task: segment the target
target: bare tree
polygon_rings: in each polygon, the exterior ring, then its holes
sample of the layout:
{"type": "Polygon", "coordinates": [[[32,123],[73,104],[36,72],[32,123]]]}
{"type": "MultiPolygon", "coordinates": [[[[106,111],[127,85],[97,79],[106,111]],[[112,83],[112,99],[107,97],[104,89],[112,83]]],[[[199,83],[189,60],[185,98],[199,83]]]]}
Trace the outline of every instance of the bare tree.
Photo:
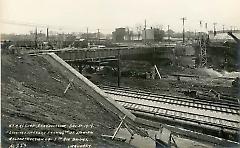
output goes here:
{"type": "Polygon", "coordinates": [[[141,33],[142,29],[142,25],[140,24],[136,24],[136,28],[138,40],[140,40],[141,33]]]}

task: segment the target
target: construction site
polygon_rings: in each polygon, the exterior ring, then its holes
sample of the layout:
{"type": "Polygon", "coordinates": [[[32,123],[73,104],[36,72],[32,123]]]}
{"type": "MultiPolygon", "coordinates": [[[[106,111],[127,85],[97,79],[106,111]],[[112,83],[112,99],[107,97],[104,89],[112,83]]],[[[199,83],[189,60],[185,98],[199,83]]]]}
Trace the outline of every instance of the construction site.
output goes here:
{"type": "Polygon", "coordinates": [[[148,25],[146,20],[135,30],[124,27],[118,27],[109,34],[105,34],[99,29],[95,32],[90,32],[88,27],[83,33],[51,33],[51,27],[34,24],[21,23],[6,21],[1,23],[18,26],[25,26],[35,28],[28,34],[13,34],[1,33],[1,144],[2,148],[60,147],[74,148],[93,147],[110,148],[114,147],[125,148],[131,147],[144,148],[185,148],[240,147],[240,30],[235,27],[217,29],[216,24],[211,28],[203,21],[198,22],[198,30],[192,31],[186,31],[186,16],[179,19],[182,31],[172,31],[169,24],[165,29],[148,25]]]}

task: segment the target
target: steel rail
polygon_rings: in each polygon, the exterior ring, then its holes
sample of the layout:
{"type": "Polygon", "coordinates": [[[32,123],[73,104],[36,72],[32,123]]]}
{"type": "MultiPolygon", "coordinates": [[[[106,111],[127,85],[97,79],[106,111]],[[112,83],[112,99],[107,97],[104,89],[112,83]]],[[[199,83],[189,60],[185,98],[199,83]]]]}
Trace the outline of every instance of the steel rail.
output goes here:
{"type": "Polygon", "coordinates": [[[202,101],[210,103],[217,103],[223,105],[235,106],[239,108],[240,106],[239,102],[235,101],[223,100],[221,99],[220,101],[222,102],[214,102],[214,100],[206,99],[192,98],[177,96],[173,96],[169,95],[161,94],[154,93],[142,90],[130,89],[132,88],[125,87],[121,87],[119,88],[111,86],[99,86],[102,88],[106,90],[107,89],[113,90],[115,91],[117,90],[122,91],[120,90],[124,91],[128,91],[134,93],[134,92],[137,93],[141,93],[154,95],[161,96],[166,96],[182,99],[187,100],[202,101]]]}
{"type": "Polygon", "coordinates": [[[234,109],[230,109],[227,107],[222,107],[215,105],[211,105],[209,104],[200,102],[200,103],[188,101],[189,100],[183,101],[174,99],[176,98],[168,97],[162,97],[164,98],[149,96],[144,96],[137,94],[139,95],[132,95],[127,93],[121,92],[120,93],[111,91],[105,91],[105,93],[114,95],[123,96],[131,98],[136,98],[141,100],[145,100],[159,102],[170,104],[173,104],[177,105],[190,107],[195,108],[206,110],[208,110],[220,112],[234,114],[239,114],[238,110],[234,109]],[[213,108],[212,106],[213,106],[215,107],[213,108]],[[147,97],[149,98],[146,98],[147,97]],[[169,100],[171,101],[168,101],[169,100]]]}
{"type": "Polygon", "coordinates": [[[127,109],[135,111],[143,112],[148,113],[154,115],[158,115],[164,117],[170,118],[174,120],[176,119],[184,121],[205,125],[222,128],[232,130],[237,132],[238,130],[239,132],[239,121],[232,120],[220,118],[204,115],[200,115],[198,114],[181,111],[174,110],[172,109],[168,109],[160,107],[153,106],[151,105],[147,105],[139,103],[127,102],[129,101],[115,100],[118,102],[122,105],[127,109]]]}
{"type": "Polygon", "coordinates": [[[105,89],[104,91],[109,94],[123,96],[140,99],[152,101],[161,102],[170,104],[174,104],[184,106],[197,108],[201,109],[214,111],[228,113],[235,114],[239,114],[239,106],[228,106],[220,104],[212,104],[205,102],[197,100],[198,101],[192,100],[191,100],[188,98],[180,99],[177,97],[173,96],[157,95],[149,93],[148,94],[140,92],[134,92],[127,90],[122,91],[117,89],[110,89],[110,91],[105,89]],[[171,101],[168,101],[169,100],[171,101]]]}

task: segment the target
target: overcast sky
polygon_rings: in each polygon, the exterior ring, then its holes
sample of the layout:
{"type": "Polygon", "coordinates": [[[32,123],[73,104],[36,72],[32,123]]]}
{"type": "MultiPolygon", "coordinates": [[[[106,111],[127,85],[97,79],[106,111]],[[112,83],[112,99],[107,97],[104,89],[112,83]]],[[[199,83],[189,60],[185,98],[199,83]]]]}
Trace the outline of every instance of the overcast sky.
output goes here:
{"type": "MultiPolygon", "coordinates": [[[[117,27],[124,27],[128,26],[131,28],[136,29],[136,24],[144,25],[144,20],[147,19],[147,26],[163,25],[163,29],[167,29],[168,24],[174,31],[181,31],[182,25],[181,17],[186,17],[186,30],[193,31],[199,29],[199,21],[202,20],[208,23],[208,28],[213,29],[213,23],[216,22],[218,29],[222,29],[222,25],[225,25],[225,28],[230,28],[231,25],[240,28],[240,14],[239,10],[240,6],[240,0],[0,0],[0,16],[1,22],[6,22],[0,24],[3,32],[13,33],[13,32],[17,33],[28,32],[35,27],[5,24],[8,22],[22,24],[42,24],[49,25],[52,30],[69,32],[73,31],[80,32],[78,31],[85,32],[88,26],[90,32],[96,32],[99,27],[100,32],[110,33],[117,27]]],[[[43,27],[38,30],[45,30],[43,27]]]]}

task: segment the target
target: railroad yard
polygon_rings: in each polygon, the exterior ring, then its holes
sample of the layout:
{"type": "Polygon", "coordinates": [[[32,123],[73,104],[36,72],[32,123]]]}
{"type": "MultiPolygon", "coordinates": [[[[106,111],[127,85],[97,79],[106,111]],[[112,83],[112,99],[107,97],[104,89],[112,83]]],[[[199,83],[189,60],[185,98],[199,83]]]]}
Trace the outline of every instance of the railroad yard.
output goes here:
{"type": "MultiPolygon", "coordinates": [[[[64,124],[91,123],[95,126],[91,130],[95,134],[83,136],[88,138],[88,144],[94,147],[104,146],[105,147],[129,147],[133,146],[140,147],[154,147],[156,134],[164,143],[169,143],[169,137],[173,138],[178,147],[192,146],[197,147],[232,146],[237,146],[239,137],[239,88],[233,87],[234,76],[238,76],[238,73],[220,73],[211,69],[202,68],[196,69],[183,69],[182,71],[177,68],[170,68],[165,71],[163,67],[159,68],[162,77],[148,78],[137,75],[136,71],[138,67],[138,62],[130,61],[122,61],[122,63],[129,63],[121,66],[123,75],[121,78],[120,83],[115,71],[102,69],[98,65],[96,70],[87,66],[83,69],[82,74],[96,85],[107,95],[138,118],[156,123],[160,126],[158,127],[149,123],[143,125],[136,123],[141,130],[149,133],[143,136],[137,132],[132,127],[124,126],[117,132],[116,137],[122,136],[123,139],[113,141],[104,135],[112,136],[122,119],[111,111],[104,109],[94,98],[90,91],[71,83],[75,78],[70,78],[54,67],[57,66],[44,58],[50,53],[33,54],[31,51],[30,55],[25,53],[11,54],[2,53],[2,99],[2,119],[3,119],[2,126],[4,133],[13,130],[7,126],[15,123],[40,124],[64,124]],[[132,76],[124,75],[124,71],[134,70],[136,74],[132,76]],[[121,140],[125,139],[127,143],[123,144],[121,140]],[[181,71],[181,75],[176,73],[181,71]],[[100,119],[98,114],[102,114],[100,119]],[[162,128],[162,132],[158,131],[162,128]]],[[[68,145],[72,142],[57,141],[47,141],[36,145],[53,146],[68,145]]],[[[10,144],[8,135],[3,134],[3,141],[6,145],[10,144]]],[[[147,72],[149,64],[145,62],[140,62],[147,72]]],[[[47,134],[39,137],[48,137],[56,134],[47,134]]],[[[51,132],[59,131],[59,128],[53,128],[51,132]]],[[[70,62],[70,64],[78,71],[79,69],[70,62]]],[[[28,141],[27,145],[37,146],[28,141]]],[[[17,138],[17,135],[9,135],[17,138]]],[[[142,73],[143,69],[137,73],[142,73]]],[[[64,130],[72,130],[68,128],[64,130]]],[[[45,129],[38,129],[41,131],[45,129]]]]}
{"type": "Polygon", "coordinates": [[[186,78],[178,81],[176,78],[165,78],[153,80],[147,80],[136,78],[122,78],[121,85],[123,87],[118,88],[116,78],[107,76],[92,76],[92,80],[96,82],[106,93],[111,95],[118,102],[126,108],[130,110],[135,114],[144,118],[150,118],[155,121],[159,121],[167,124],[184,126],[206,134],[211,134],[220,137],[219,134],[222,130],[230,137],[225,137],[226,139],[230,139],[234,137],[238,140],[239,123],[239,99],[238,89],[232,87],[232,80],[228,80],[217,77],[213,74],[205,72],[200,78],[186,78]],[[221,92],[218,98],[211,90],[221,92]],[[231,135],[236,132],[235,136],[231,135]]]}
{"type": "MultiPolygon", "coordinates": [[[[97,4],[80,1],[73,4],[77,6],[85,6],[80,9],[65,1],[52,3],[47,2],[43,5],[37,1],[46,11],[47,16],[38,17],[39,24],[3,19],[0,23],[6,28],[1,35],[1,136],[0,147],[7,148],[36,148],[40,147],[61,148],[150,148],[211,148],[240,147],[240,29],[233,25],[235,19],[229,9],[229,15],[221,14],[223,9],[219,3],[233,10],[231,3],[213,2],[216,13],[211,12],[204,16],[205,12],[196,9],[191,5],[202,4],[183,1],[184,5],[176,1],[181,7],[186,7],[186,12],[168,2],[174,9],[168,9],[175,12],[174,16],[163,14],[161,7],[163,3],[157,2],[138,4],[140,11],[135,6],[117,2],[116,7],[111,1],[111,10],[107,2],[97,4]],[[213,22],[215,17],[222,21],[226,24],[213,22]],[[48,20],[45,25],[40,20],[48,20]],[[199,16],[205,17],[205,20],[200,20],[199,16]],[[51,21],[59,24],[51,25],[51,21]],[[178,18],[173,18],[180,12],[178,18]],[[229,22],[229,16],[234,20],[229,22]],[[144,17],[138,15],[144,13],[144,17]],[[73,28],[67,26],[72,24],[73,28]],[[81,27],[88,24],[88,27],[81,27]],[[125,7],[129,7],[125,12],[125,7]],[[163,24],[153,23],[158,22],[163,24]]],[[[36,8],[36,12],[28,9],[33,9],[32,3],[25,2],[18,7],[9,3],[5,10],[10,17],[18,14],[24,18],[27,13],[21,14],[23,8],[29,7],[26,12],[35,14],[41,11],[36,8]],[[17,11],[10,11],[10,6],[17,11]]],[[[210,6],[203,4],[204,8],[210,6]]]]}

